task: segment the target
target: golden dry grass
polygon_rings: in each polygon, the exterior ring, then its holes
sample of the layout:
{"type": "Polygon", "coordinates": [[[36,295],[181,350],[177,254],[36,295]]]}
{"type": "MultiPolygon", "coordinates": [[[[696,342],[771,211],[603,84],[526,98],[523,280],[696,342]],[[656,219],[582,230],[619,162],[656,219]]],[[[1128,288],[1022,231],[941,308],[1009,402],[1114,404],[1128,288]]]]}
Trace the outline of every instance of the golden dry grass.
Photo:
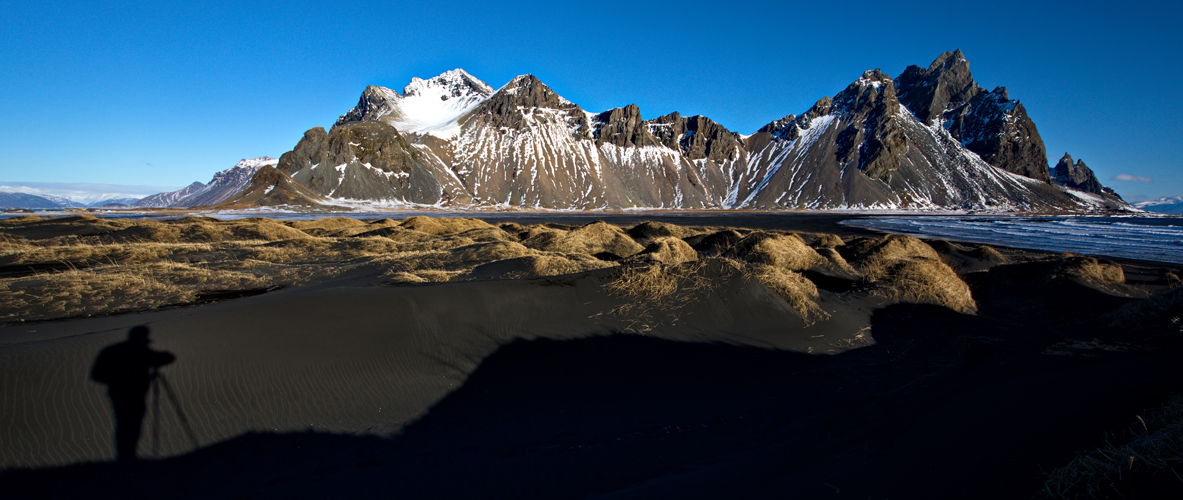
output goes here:
{"type": "Polygon", "coordinates": [[[692,262],[675,266],[666,265],[653,261],[646,263],[620,266],[620,271],[611,277],[604,285],[609,294],[624,300],[620,305],[597,315],[616,317],[627,321],[626,332],[643,334],[663,324],[677,322],[681,311],[695,302],[701,292],[710,290],[714,283],[704,275],[702,262],[692,262]]]}
{"type": "Polygon", "coordinates": [[[652,241],[646,249],[635,257],[654,260],[669,265],[675,265],[698,260],[697,252],[688,244],[684,241],[675,237],[658,237],[652,241]]]}
{"type": "Polygon", "coordinates": [[[554,229],[540,229],[522,240],[522,244],[537,250],[570,254],[587,254],[610,253],[620,257],[627,257],[641,252],[645,249],[619,227],[602,222],[594,222],[570,231],[565,231],[554,229]]]}
{"type": "Polygon", "coordinates": [[[531,255],[492,262],[475,267],[468,274],[469,279],[477,280],[498,279],[524,279],[581,273],[614,266],[614,264],[584,255],[564,255],[540,252],[536,252],[531,255]]]}
{"type": "Polygon", "coordinates": [[[813,249],[806,245],[802,238],[796,234],[782,235],[776,235],[764,232],[756,232],[742,239],[736,244],[735,255],[750,263],[768,265],[791,271],[799,271],[806,270],[818,265],[825,264],[826,260],[813,249]]]}
{"type": "Polygon", "coordinates": [[[968,285],[940,257],[934,249],[922,241],[912,237],[900,235],[888,235],[878,240],[865,242],[855,251],[856,259],[864,282],[874,286],[875,293],[890,300],[900,302],[941,305],[966,314],[976,313],[977,307],[968,285]]]}
{"type": "Polygon", "coordinates": [[[404,220],[399,226],[433,235],[449,234],[458,233],[472,229],[492,227],[487,223],[479,219],[471,218],[436,218],[421,216],[415,216],[404,220]]]}
{"type": "Polygon", "coordinates": [[[828,320],[831,316],[817,304],[819,294],[816,285],[797,272],[789,271],[775,266],[756,264],[747,269],[749,276],[757,280],[786,300],[801,317],[806,326],[812,325],[818,321],[828,320]]]}
{"type": "MultiPolygon", "coordinates": [[[[731,255],[734,267],[782,296],[808,323],[828,318],[818,305],[818,288],[797,271],[809,270],[860,279],[877,294],[898,301],[938,304],[968,313],[975,309],[968,288],[925,242],[908,237],[854,238],[847,241],[833,235],[809,235],[810,244],[797,234],[724,230],[651,223],[636,225],[627,233],[619,226],[598,222],[577,227],[555,224],[489,224],[477,219],[414,217],[402,221],[386,220],[365,221],[343,218],[282,222],[259,218],[224,221],[194,216],[170,221],[105,220],[82,216],[51,220],[29,217],[0,220],[0,266],[5,266],[10,277],[0,279],[0,321],[36,319],[137,310],[192,301],[205,291],[290,286],[363,271],[390,284],[480,279],[529,278],[579,273],[616,266],[615,257],[629,257],[609,292],[642,303],[676,303],[702,285],[700,276],[688,271],[698,267],[699,254],[682,237],[703,245],[703,255],[731,255]],[[31,276],[21,266],[40,270],[31,276]],[[674,282],[676,292],[664,292],[674,282]]],[[[1120,267],[1085,258],[1075,258],[1060,269],[1077,279],[1120,284],[1120,267]]],[[[981,258],[996,259],[993,249],[980,247],[981,258]]]]}
{"type": "Polygon", "coordinates": [[[1121,266],[1111,262],[1099,260],[1095,258],[1086,256],[1066,256],[1061,263],[1058,274],[1092,286],[1104,286],[1121,285],[1125,283],[1124,271],[1121,266]]]}
{"type": "Polygon", "coordinates": [[[833,249],[846,244],[841,237],[833,234],[818,234],[812,244],[813,247],[818,248],[828,248],[833,249]]]}
{"type": "Polygon", "coordinates": [[[876,294],[897,302],[940,305],[967,314],[973,314],[978,310],[968,285],[949,266],[939,259],[921,258],[898,260],[895,264],[883,268],[875,290],[876,294]]]}

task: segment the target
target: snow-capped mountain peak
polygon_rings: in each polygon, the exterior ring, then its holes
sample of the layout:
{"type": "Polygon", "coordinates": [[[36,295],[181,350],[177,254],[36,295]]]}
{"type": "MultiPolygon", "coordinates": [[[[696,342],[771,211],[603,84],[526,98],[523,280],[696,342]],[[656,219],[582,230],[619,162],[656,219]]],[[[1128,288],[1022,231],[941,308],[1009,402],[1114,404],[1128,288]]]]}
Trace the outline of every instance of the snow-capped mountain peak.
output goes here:
{"type": "Polygon", "coordinates": [[[459,133],[458,119],[476,107],[495,92],[491,87],[462,69],[455,69],[429,79],[413,78],[410,84],[405,87],[401,95],[393,90],[385,87],[371,86],[366,88],[357,106],[337,120],[337,126],[349,122],[379,120],[391,125],[401,132],[422,135],[428,134],[447,139],[454,137],[459,133]]]}

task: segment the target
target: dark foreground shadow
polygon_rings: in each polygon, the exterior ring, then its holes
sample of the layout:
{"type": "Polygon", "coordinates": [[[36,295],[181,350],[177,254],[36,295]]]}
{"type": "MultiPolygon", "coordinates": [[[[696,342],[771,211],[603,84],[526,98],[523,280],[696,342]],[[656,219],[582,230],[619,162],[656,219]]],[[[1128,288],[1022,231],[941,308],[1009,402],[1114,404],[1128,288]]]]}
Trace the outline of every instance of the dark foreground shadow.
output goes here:
{"type": "Polygon", "coordinates": [[[486,359],[464,384],[397,437],[388,439],[315,433],[250,434],[169,459],[143,462],[130,469],[104,463],[0,472],[0,487],[20,498],[440,498],[1030,498],[1040,487],[1039,471],[1067,462],[1076,451],[1100,445],[1101,433],[1127,424],[1132,414],[1160,400],[1183,383],[1174,354],[1144,353],[1093,357],[1040,355],[1047,341],[1033,332],[928,306],[892,306],[874,315],[877,345],[834,356],[816,356],[725,345],[687,344],[627,334],[563,342],[541,340],[513,342],[486,359]]]}

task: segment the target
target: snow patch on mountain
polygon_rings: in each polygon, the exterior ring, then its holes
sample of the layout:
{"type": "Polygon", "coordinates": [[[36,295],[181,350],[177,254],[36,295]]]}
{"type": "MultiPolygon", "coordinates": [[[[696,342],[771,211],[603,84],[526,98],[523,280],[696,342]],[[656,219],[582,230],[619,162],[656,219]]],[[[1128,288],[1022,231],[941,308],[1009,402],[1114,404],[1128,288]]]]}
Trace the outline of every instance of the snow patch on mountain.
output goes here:
{"type": "Polygon", "coordinates": [[[355,108],[341,117],[337,122],[380,120],[392,125],[400,132],[421,135],[431,135],[444,139],[451,139],[460,134],[459,119],[478,106],[494,93],[493,89],[482,81],[473,77],[462,69],[455,69],[429,79],[413,78],[410,84],[405,87],[401,95],[390,88],[373,86],[368,88],[355,108]]]}
{"type": "Polygon", "coordinates": [[[1134,206],[1140,209],[1152,212],[1171,214],[1183,214],[1183,196],[1169,196],[1154,200],[1135,203],[1134,206]]]}
{"type": "Polygon", "coordinates": [[[230,198],[247,187],[255,173],[264,166],[274,166],[278,163],[277,159],[265,156],[240,160],[235,166],[215,174],[208,184],[196,182],[180,190],[160,193],[144,198],[132,205],[137,207],[174,208],[188,208],[198,206],[211,206],[230,198]]]}

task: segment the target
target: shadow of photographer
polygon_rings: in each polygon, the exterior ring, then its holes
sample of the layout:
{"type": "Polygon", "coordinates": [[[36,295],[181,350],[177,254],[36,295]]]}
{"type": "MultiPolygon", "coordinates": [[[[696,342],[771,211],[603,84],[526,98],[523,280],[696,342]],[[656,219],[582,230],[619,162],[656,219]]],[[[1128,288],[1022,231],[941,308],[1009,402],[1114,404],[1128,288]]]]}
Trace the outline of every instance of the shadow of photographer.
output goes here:
{"type": "Polygon", "coordinates": [[[166,393],[180,417],[184,419],[171,388],[157,369],[175,361],[175,355],[166,351],[157,351],[150,348],[150,329],[146,326],[141,325],[129,329],[127,340],[104,348],[97,357],[91,371],[92,380],[106,385],[115,418],[115,445],[118,463],[127,464],[136,462],[138,444],[147,407],[146,397],[149,389],[153,387],[157,416],[159,413],[159,387],[163,381],[166,393]]]}

